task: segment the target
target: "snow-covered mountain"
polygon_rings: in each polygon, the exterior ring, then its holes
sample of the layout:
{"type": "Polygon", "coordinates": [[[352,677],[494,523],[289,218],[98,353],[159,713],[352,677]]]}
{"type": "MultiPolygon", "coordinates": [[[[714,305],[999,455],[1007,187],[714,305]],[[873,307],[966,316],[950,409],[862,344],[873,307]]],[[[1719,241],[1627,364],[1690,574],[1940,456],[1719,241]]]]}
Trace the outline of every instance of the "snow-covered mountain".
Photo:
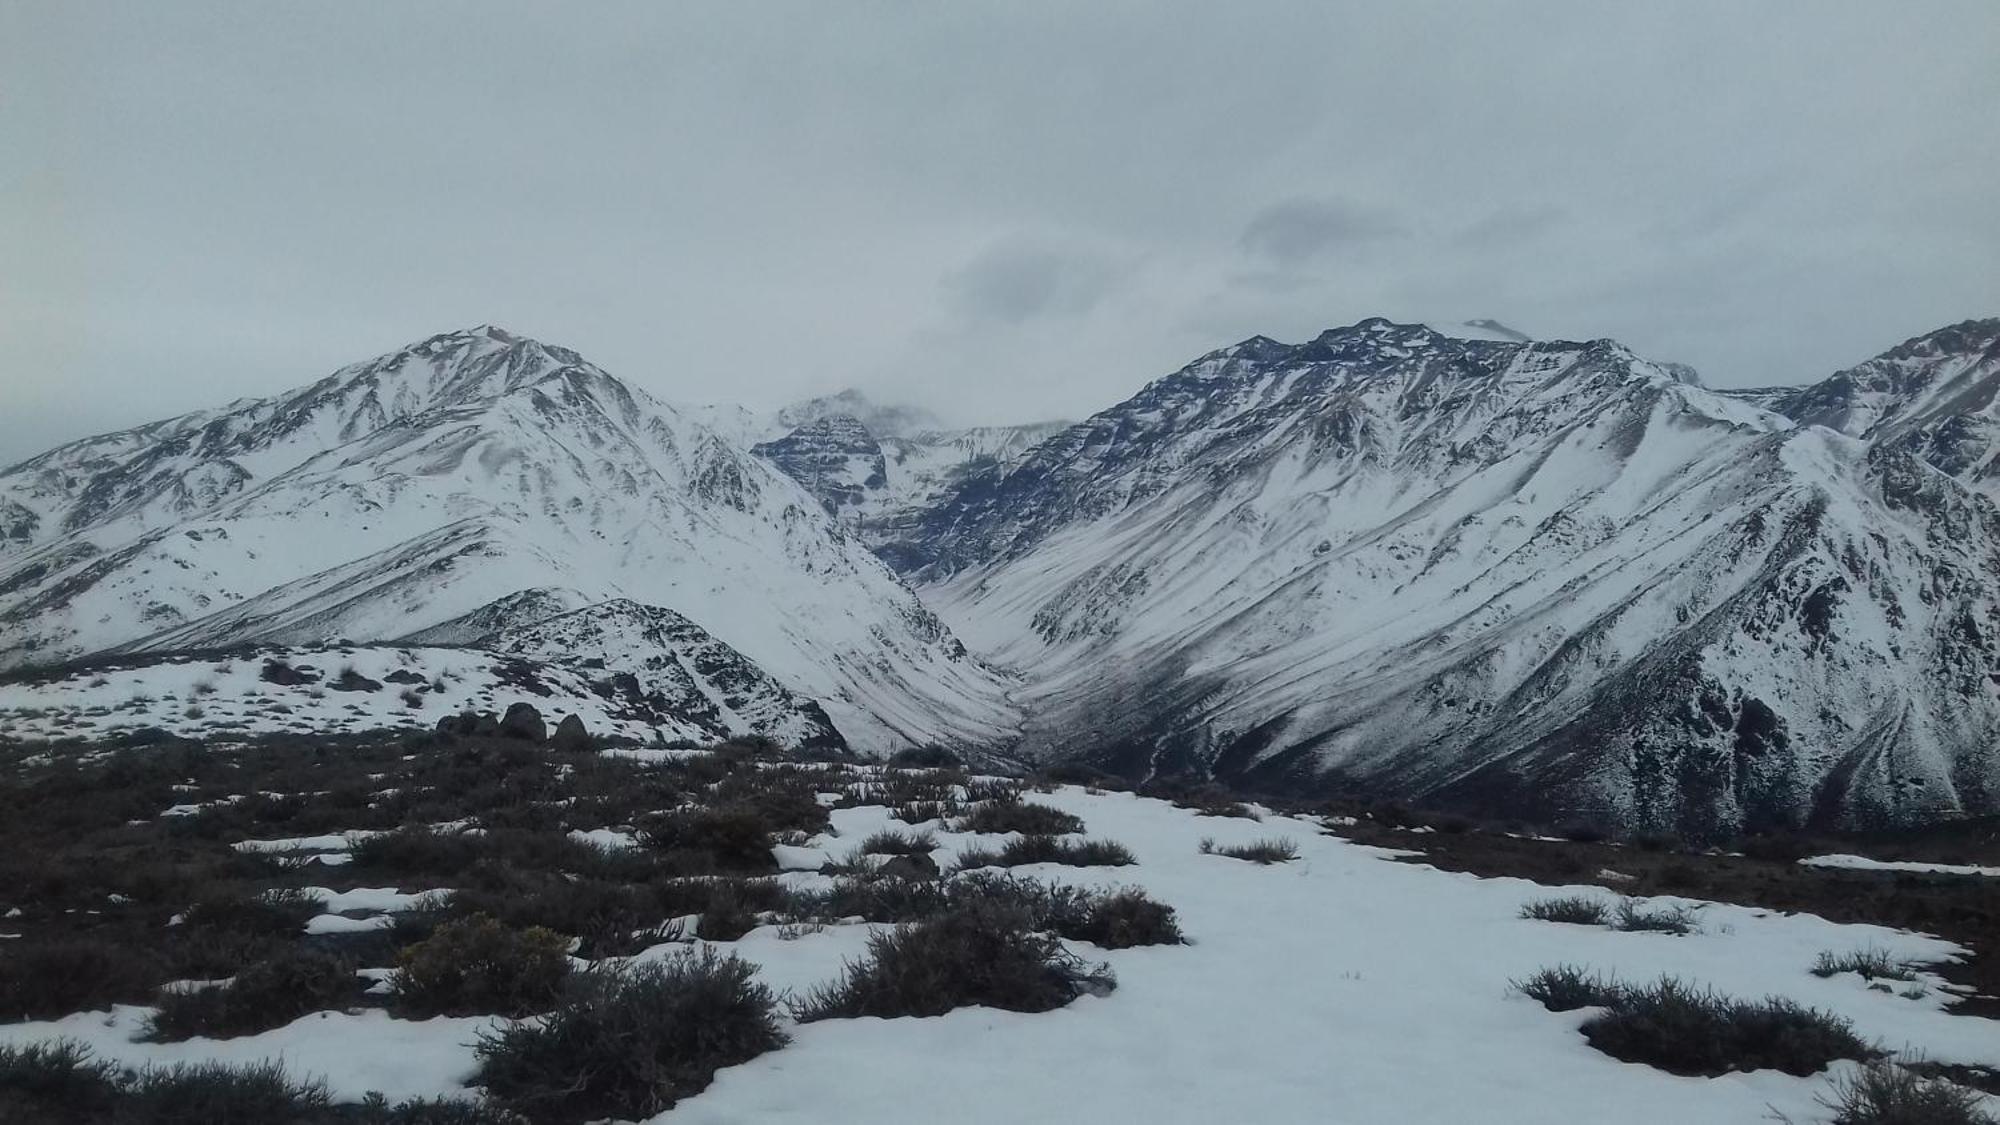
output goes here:
{"type": "Polygon", "coordinates": [[[1907,452],[1989,496],[2000,499],[2000,318],[1962,322],[1912,339],[1868,361],[1773,400],[1770,407],[1803,424],[1826,426],[1883,448],[1907,452]]]}
{"type": "Polygon", "coordinates": [[[1029,675],[1027,752],[1051,756],[1081,752],[1135,772],[1191,768],[1295,788],[1351,786],[1520,814],[1594,813],[1616,822],[1707,832],[1808,818],[1847,822],[1914,820],[2000,805],[2000,513],[1905,449],[1805,426],[1702,388],[1614,343],[1468,340],[1375,319],[1294,346],[1259,337],[1211,354],[1036,447],[1016,464],[976,474],[925,513],[891,552],[968,644],[1029,675]]]}
{"type": "Polygon", "coordinates": [[[621,599],[671,610],[740,654],[784,687],[823,706],[842,734],[862,751],[928,741],[997,741],[1012,727],[1005,681],[973,658],[917,598],[795,483],[750,453],[568,352],[491,328],[443,334],[291,392],[66,445],[0,474],[0,668],[116,651],[419,638],[445,625],[464,633],[505,626],[507,601],[525,593],[560,588],[566,596],[525,595],[536,614],[621,599]]]}
{"type": "Polygon", "coordinates": [[[760,428],[764,436],[752,450],[802,485],[864,540],[894,562],[894,545],[923,513],[970,475],[1011,464],[1039,442],[1067,427],[1064,422],[951,429],[941,427],[933,416],[917,408],[877,405],[856,390],[798,403],[776,413],[760,428]]]}

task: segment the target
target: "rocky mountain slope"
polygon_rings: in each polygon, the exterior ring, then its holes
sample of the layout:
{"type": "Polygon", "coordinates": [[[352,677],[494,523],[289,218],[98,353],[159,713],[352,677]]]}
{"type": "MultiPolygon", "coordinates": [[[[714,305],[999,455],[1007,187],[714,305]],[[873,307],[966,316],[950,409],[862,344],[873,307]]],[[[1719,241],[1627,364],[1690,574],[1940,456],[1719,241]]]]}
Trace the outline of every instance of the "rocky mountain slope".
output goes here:
{"type": "Polygon", "coordinates": [[[887,549],[972,647],[1033,676],[1020,698],[1034,717],[1024,749],[1047,757],[1081,752],[1133,773],[1190,768],[1284,787],[1353,787],[1512,814],[1587,815],[1702,834],[1807,819],[1851,824],[1919,820],[2000,804],[1999,519],[1993,506],[1905,449],[1804,425],[1704,389],[1616,344],[1465,339],[1373,319],[1294,346],[1259,337],[1209,355],[1038,446],[1016,464],[975,474],[887,549]]]}
{"type": "Polygon", "coordinates": [[[484,328],[440,335],[274,399],[247,401],[61,447],[0,474],[0,502],[9,534],[0,550],[0,667],[57,662],[95,653],[402,638],[453,625],[462,633],[512,624],[506,601],[555,586],[570,593],[553,603],[529,595],[533,613],[621,599],[670,610],[744,656],[783,687],[818,703],[850,742],[865,750],[920,742],[1004,740],[1013,726],[1003,679],[972,658],[930,611],[795,483],[746,451],[562,349],[484,328]]]}
{"type": "Polygon", "coordinates": [[[939,501],[969,475],[1014,463],[1036,444],[1067,427],[1061,422],[951,429],[941,427],[931,415],[911,407],[881,407],[854,390],[799,403],[777,413],[762,426],[763,437],[752,450],[798,482],[867,543],[880,549],[903,537],[925,509],[939,501]]]}
{"type": "Polygon", "coordinates": [[[1909,453],[1988,496],[2000,499],[2000,318],[1964,322],[1914,338],[1866,362],[1774,399],[1769,406],[1802,424],[1826,426],[1879,447],[1909,453]]]}

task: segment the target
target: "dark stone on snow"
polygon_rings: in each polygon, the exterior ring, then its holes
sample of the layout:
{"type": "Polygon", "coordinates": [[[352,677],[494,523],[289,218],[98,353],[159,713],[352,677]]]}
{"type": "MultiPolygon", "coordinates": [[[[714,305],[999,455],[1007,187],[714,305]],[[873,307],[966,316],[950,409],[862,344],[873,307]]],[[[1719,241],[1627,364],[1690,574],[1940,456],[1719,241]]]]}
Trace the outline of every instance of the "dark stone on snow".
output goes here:
{"type": "Polygon", "coordinates": [[[594,747],[594,742],[579,716],[572,713],[564,717],[558,724],[550,739],[551,748],[567,751],[580,751],[589,750],[594,747]]]}
{"type": "Polygon", "coordinates": [[[506,737],[542,743],[547,737],[547,725],[534,705],[524,702],[517,702],[509,707],[500,722],[500,733],[506,737]]]}
{"type": "Polygon", "coordinates": [[[351,668],[342,671],[340,675],[328,683],[328,687],[332,690],[348,692],[362,691],[367,692],[379,691],[384,686],[381,682],[362,675],[351,668]]]}

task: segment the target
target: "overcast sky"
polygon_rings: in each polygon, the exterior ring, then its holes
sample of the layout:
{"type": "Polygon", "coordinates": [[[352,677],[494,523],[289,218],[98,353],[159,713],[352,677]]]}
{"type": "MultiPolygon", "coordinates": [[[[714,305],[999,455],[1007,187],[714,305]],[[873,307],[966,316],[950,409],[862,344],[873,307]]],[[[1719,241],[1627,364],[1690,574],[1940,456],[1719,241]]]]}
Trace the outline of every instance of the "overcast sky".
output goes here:
{"type": "Polygon", "coordinates": [[[0,2],[0,464],[70,438],[296,385],[434,332],[487,322],[577,349],[615,374],[672,399],[775,403],[852,384],[970,421],[1083,416],[1211,348],[1257,333],[1295,340],[1364,317],[1501,320],[1538,337],[1618,337],[1651,357],[1692,363],[1718,386],[1811,380],[1942,323],[2000,312],[2000,3],[1208,3],[316,4],[0,2]]]}

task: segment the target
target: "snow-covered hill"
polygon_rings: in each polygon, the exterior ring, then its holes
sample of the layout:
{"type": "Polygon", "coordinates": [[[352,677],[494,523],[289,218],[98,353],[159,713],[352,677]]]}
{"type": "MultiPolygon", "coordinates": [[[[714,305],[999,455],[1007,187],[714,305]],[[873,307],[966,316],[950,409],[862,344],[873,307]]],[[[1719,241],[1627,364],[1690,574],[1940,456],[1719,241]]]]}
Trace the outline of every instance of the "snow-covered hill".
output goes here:
{"type": "Polygon", "coordinates": [[[286,395],[232,405],[62,447],[0,474],[0,501],[11,535],[0,555],[0,667],[57,662],[93,653],[416,637],[486,610],[483,629],[505,624],[507,599],[552,587],[570,592],[564,608],[623,598],[674,611],[746,657],[784,687],[819,703],[850,742],[864,751],[930,741],[986,742],[1004,738],[1013,726],[1003,680],[974,659],[909,590],[795,483],[743,449],[562,349],[485,328],[434,337],[286,395]]]}
{"type": "Polygon", "coordinates": [[[1340,784],[1520,813],[1575,814],[1703,832],[1815,817],[1846,822],[1917,820],[2000,804],[2000,608],[2000,514],[1908,452],[1805,426],[1704,389],[1616,344],[1456,339],[1378,318],[1292,346],[1259,337],[1209,355],[1037,447],[1013,466],[973,475],[890,550],[969,645],[1031,675],[1029,750],[1052,756],[1080,751],[1137,772],[1193,768],[1297,788],[1340,784]]]}

